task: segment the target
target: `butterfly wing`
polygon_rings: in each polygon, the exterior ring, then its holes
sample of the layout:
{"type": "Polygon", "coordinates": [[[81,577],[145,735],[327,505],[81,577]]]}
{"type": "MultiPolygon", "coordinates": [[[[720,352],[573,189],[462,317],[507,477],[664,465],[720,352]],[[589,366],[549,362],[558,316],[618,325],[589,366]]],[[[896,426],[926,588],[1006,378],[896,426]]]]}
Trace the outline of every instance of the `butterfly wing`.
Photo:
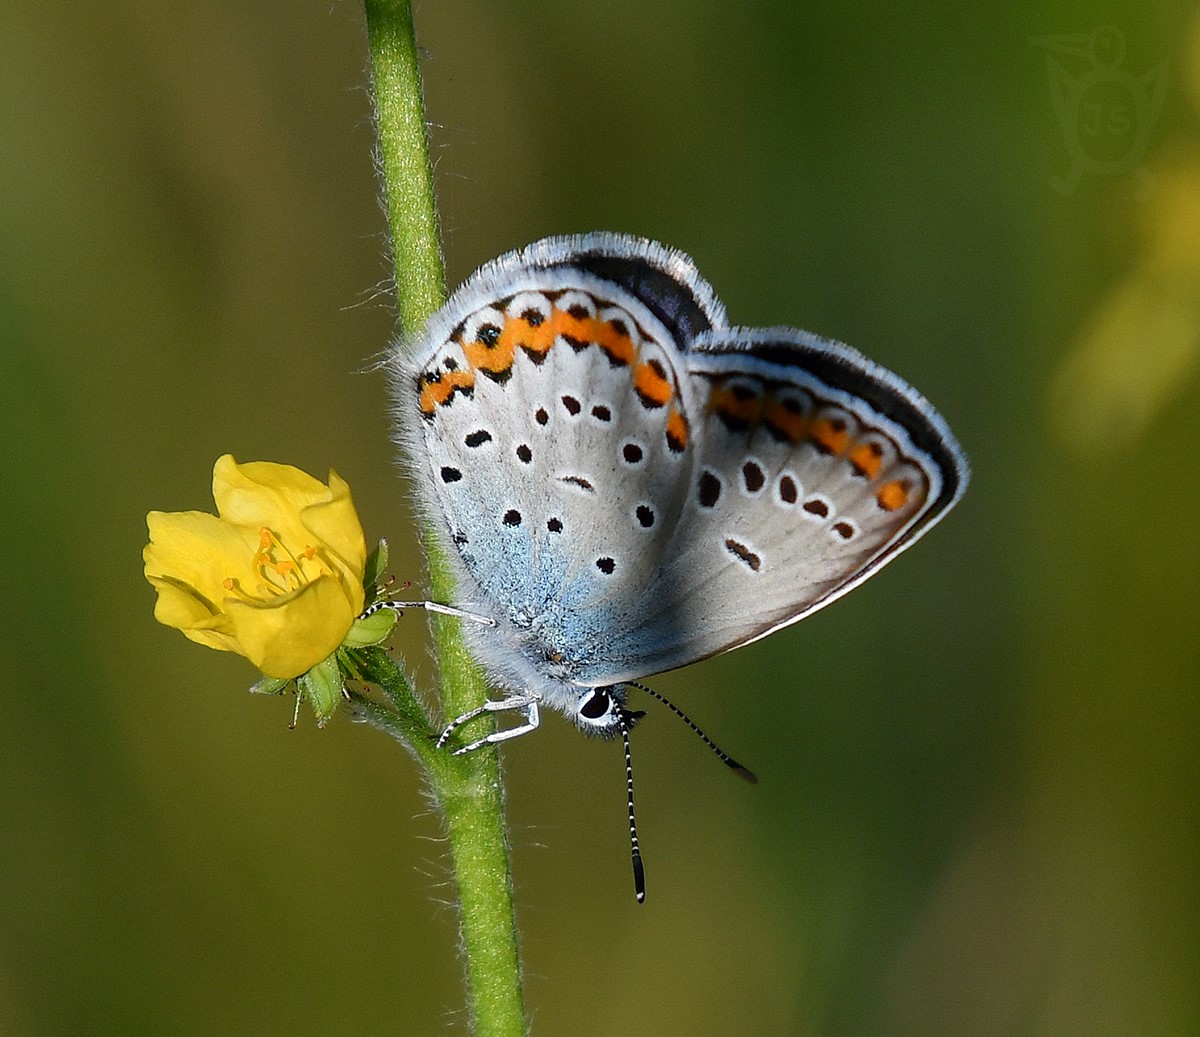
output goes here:
{"type": "Polygon", "coordinates": [[[601,234],[543,240],[486,265],[458,290],[415,344],[404,345],[393,358],[402,430],[430,518],[443,535],[459,576],[458,605],[497,618],[498,629],[468,631],[480,659],[514,688],[535,690],[550,702],[563,684],[598,686],[678,667],[755,640],[813,612],[856,586],[930,528],[961,496],[969,476],[966,461],[942,419],[917,391],[849,347],[792,329],[729,329],[720,303],[686,256],[639,239],[601,234]]]}
{"type": "Polygon", "coordinates": [[[943,420],[917,391],[849,347],[792,329],[723,329],[700,335],[684,355],[696,408],[697,462],[687,500],[661,568],[646,589],[646,596],[611,633],[610,647],[598,664],[607,680],[630,679],[683,665],[752,641],[799,620],[858,585],[929,529],[962,496],[969,475],[966,460],[943,420]]]}
{"type": "Polygon", "coordinates": [[[571,682],[592,671],[591,661],[664,565],[666,547],[686,507],[696,454],[690,428],[694,406],[677,342],[724,324],[723,310],[685,256],[633,239],[595,235],[542,242],[490,264],[469,280],[437,314],[407,364],[397,355],[400,414],[430,515],[460,565],[458,605],[496,618],[501,626],[473,639],[484,663],[512,685],[546,691],[546,676],[571,682]]]}

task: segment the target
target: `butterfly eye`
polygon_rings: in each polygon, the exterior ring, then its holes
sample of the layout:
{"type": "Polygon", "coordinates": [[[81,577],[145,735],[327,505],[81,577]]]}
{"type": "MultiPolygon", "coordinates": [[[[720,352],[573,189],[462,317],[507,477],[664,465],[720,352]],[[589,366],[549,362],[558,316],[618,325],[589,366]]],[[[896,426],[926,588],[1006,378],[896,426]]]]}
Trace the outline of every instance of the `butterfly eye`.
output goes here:
{"type": "Polygon", "coordinates": [[[617,706],[610,688],[588,688],[575,705],[575,719],[584,731],[607,731],[613,729],[617,706]]]}
{"type": "Polygon", "coordinates": [[[607,689],[591,689],[582,697],[577,705],[577,713],[581,721],[594,724],[610,715],[613,709],[613,701],[607,689]]]}

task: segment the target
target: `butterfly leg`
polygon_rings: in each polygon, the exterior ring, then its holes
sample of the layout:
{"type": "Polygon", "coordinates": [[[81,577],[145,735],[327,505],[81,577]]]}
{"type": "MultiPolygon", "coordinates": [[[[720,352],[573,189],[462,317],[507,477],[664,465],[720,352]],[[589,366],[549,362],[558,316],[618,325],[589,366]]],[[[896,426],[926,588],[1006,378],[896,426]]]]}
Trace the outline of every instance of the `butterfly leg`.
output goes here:
{"type": "Polygon", "coordinates": [[[497,701],[489,700],[479,707],[457,717],[448,724],[439,737],[436,746],[442,749],[450,737],[460,726],[484,714],[513,710],[521,713],[525,722],[517,726],[492,732],[480,739],[454,750],[454,755],[461,755],[478,749],[486,745],[499,743],[527,733],[537,728],[540,722],[538,700],[532,695],[513,697],[497,701]]]}

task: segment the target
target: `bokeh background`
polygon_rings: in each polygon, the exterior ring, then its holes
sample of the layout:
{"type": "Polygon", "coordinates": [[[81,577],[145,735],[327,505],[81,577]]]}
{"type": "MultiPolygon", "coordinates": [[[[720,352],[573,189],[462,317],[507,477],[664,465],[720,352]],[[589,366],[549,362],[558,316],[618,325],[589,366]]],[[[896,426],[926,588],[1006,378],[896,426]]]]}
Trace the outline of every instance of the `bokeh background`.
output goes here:
{"type": "MultiPolygon", "coordinates": [[[[530,1014],[537,1034],[1164,1035],[1200,1033],[1200,375],[1200,18],[1194,3],[841,4],[464,0],[417,7],[450,279],[543,234],[605,228],[645,234],[690,251],[740,323],[800,325],[855,344],[920,387],[947,417],[975,465],[971,492],[938,531],[848,599],[764,643],[654,681],[762,778],[756,789],[735,780],[661,709],[639,727],[635,749],[651,897],[640,909],[630,894],[621,755],[554,718],[504,751],[530,1014]]],[[[339,472],[351,482],[369,535],[390,537],[397,576],[423,581],[408,492],[395,467],[381,376],[360,371],[394,332],[360,11],[356,3],[1,3],[0,24],[0,549],[7,591],[0,606],[0,1032],[7,1034],[429,1034],[466,1032],[445,846],[411,760],[379,734],[343,721],[289,731],[290,702],[247,697],[252,669],[156,625],[140,559],[146,510],[209,509],[210,465],[221,452],[339,472]]],[[[421,616],[404,618],[395,645],[432,690],[421,616]]]]}

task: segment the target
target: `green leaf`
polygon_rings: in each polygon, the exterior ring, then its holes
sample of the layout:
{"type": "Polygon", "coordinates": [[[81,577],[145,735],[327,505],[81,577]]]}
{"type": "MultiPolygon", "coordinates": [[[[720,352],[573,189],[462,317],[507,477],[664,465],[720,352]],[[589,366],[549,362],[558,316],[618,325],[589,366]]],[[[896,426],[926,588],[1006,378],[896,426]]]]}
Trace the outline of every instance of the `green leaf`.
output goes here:
{"type": "Polygon", "coordinates": [[[343,697],[343,681],[338,667],[336,653],[329,656],[306,673],[296,679],[301,695],[312,707],[319,726],[323,725],[336,711],[343,697]]]}
{"type": "Polygon", "coordinates": [[[366,617],[361,617],[355,620],[343,640],[342,648],[360,648],[380,644],[390,636],[399,617],[394,609],[384,608],[366,617]]]}
{"type": "Polygon", "coordinates": [[[282,679],[264,676],[249,689],[250,694],[277,695],[283,693],[292,682],[293,678],[282,679]]]}
{"type": "Polygon", "coordinates": [[[382,596],[382,583],[387,571],[389,560],[389,550],[386,538],[381,538],[378,544],[370,553],[366,561],[363,579],[363,585],[366,597],[365,605],[369,606],[382,596]]]}

